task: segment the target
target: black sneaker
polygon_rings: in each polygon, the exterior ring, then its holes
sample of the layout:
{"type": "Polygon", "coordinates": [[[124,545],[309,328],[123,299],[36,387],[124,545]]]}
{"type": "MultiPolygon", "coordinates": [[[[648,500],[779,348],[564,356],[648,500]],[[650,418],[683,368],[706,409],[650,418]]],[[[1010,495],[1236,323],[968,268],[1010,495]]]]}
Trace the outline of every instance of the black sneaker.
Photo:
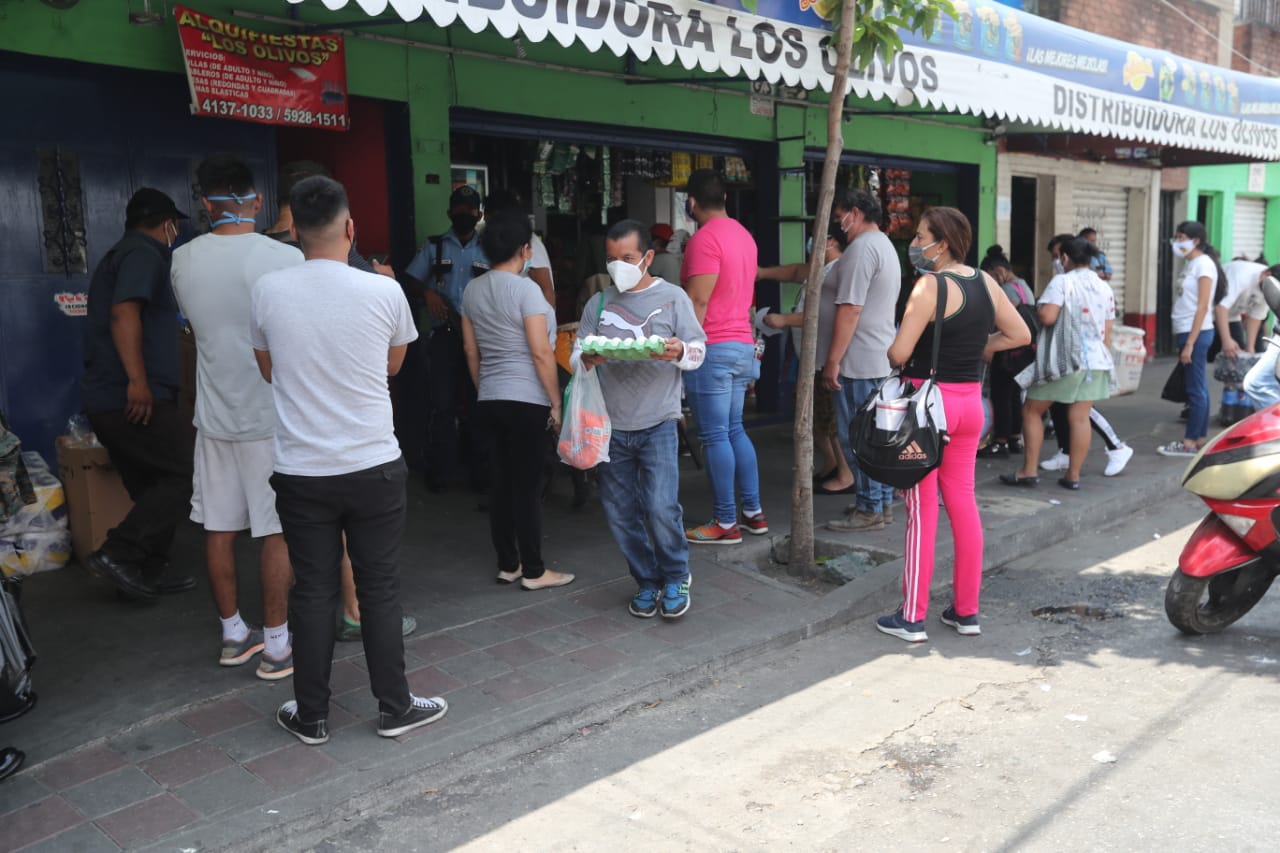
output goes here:
{"type": "Polygon", "coordinates": [[[305,723],[297,716],[297,701],[291,700],[284,703],[277,712],[276,718],[279,725],[304,743],[310,745],[320,745],[326,743],[329,738],[326,719],[313,723],[305,723]]]}
{"type": "Polygon", "coordinates": [[[993,443],[977,451],[976,456],[979,458],[988,458],[1007,459],[1009,456],[1009,449],[1006,443],[993,443]]]}
{"type": "Polygon", "coordinates": [[[943,611],[940,617],[942,623],[953,628],[960,634],[966,636],[979,636],[981,632],[977,614],[966,616],[957,616],[954,606],[950,606],[943,611]]]}
{"type": "Polygon", "coordinates": [[[396,737],[440,719],[447,713],[448,706],[446,701],[438,697],[424,698],[411,695],[411,707],[402,715],[398,716],[380,712],[377,734],[384,737],[396,737]]]}
{"type": "Polygon", "coordinates": [[[901,608],[893,614],[881,617],[877,620],[876,627],[881,632],[898,638],[910,643],[922,643],[928,640],[924,621],[909,622],[903,618],[901,608]]]}

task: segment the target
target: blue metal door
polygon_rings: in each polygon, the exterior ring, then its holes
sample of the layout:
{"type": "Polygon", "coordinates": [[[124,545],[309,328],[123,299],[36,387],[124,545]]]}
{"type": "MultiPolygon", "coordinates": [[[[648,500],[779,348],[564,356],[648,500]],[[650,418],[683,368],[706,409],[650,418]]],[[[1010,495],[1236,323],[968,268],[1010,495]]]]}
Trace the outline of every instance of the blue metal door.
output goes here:
{"type": "MultiPolygon", "coordinates": [[[[195,164],[212,152],[235,151],[252,165],[261,191],[270,191],[275,183],[275,129],[265,126],[191,116],[184,77],[6,55],[0,57],[0,84],[15,114],[27,118],[10,124],[0,139],[0,302],[0,404],[26,448],[52,458],[54,438],[65,430],[66,419],[80,410],[79,380],[82,371],[83,299],[94,267],[123,233],[125,202],[138,187],[153,186],[169,194],[186,213],[197,216],[192,184],[195,164]]],[[[203,226],[194,218],[180,237],[187,240],[203,226]]],[[[265,206],[259,228],[271,225],[265,206]]]]}

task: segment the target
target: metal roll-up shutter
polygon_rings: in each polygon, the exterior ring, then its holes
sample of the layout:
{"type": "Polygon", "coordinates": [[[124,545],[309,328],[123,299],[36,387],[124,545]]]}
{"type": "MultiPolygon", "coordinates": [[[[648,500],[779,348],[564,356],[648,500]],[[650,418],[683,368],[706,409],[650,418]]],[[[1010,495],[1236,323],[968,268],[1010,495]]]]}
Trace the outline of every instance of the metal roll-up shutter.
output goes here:
{"type": "Polygon", "coordinates": [[[1075,225],[1073,230],[1077,233],[1086,227],[1095,229],[1098,234],[1098,247],[1104,252],[1113,271],[1111,282],[1117,310],[1122,317],[1125,309],[1126,251],[1127,225],[1129,201],[1129,188],[1121,186],[1080,184],[1074,189],[1075,225]]]}
{"type": "Polygon", "coordinates": [[[1233,224],[1231,239],[1231,259],[1242,257],[1252,261],[1263,253],[1266,221],[1266,199],[1237,197],[1235,202],[1233,224]]]}

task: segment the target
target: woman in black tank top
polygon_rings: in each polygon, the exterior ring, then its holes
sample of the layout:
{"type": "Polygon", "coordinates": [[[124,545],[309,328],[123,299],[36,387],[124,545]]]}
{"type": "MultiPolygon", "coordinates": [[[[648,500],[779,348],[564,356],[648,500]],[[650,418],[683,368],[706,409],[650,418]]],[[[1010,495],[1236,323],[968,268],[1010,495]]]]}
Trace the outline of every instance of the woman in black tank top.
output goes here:
{"type": "Polygon", "coordinates": [[[924,213],[910,248],[911,261],[922,274],[913,287],[899,331],[888,353],[891,364],[900,367],[903,376],[927,379],[932,359],[933,322],[941,287],[947,288],[936,378],[942,397],[949,440],[939,467],[908,492],[903,606],[895,613],[878,619],[878,630],[912,643],[926,641],[925,621],[929,600],[941,490],[950,517],[954,543],[953,602],[941,615],[941,621],[964,635],[980,634],[978,615],[982,567],[983,535],[974,489],[976,454],[984,423],[980,366],[992,353],[1030,343],[1029,331],[1009,299],[991,277],[963,264],[973,234],[968,220],[955,208],[933,208],[924,213]]]}

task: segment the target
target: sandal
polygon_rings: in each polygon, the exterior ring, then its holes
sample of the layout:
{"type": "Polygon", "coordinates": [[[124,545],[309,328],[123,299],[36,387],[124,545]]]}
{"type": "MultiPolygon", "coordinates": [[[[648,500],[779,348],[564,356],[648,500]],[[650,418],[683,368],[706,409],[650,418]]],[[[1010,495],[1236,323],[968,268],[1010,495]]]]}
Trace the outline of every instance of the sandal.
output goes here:
{"type": "Polygon", "coordinates": [[[840,489],[828,489],[820,483],[816,484],[813,490],[815,494],[822,495],[841,495],[854,494],[856,491],[856,481],[848,486],[840,489]]]}
{"type": "Polygon", "coordinates": [[[1070,480],[1064,477],[1058,479],[1058,485],[1066,489],[1074,491],[1079,490],[1080,485],[1078,480],[1070,480]]]}
{"type": "Polygon", "coordinates": [[[1023,477],[1016,474],[1003,474],[999,475],[999,481],[1004,484],[1009,486],[1032,487],[1036,486],[1041,481],[1038,476],[1023,477]]]}

